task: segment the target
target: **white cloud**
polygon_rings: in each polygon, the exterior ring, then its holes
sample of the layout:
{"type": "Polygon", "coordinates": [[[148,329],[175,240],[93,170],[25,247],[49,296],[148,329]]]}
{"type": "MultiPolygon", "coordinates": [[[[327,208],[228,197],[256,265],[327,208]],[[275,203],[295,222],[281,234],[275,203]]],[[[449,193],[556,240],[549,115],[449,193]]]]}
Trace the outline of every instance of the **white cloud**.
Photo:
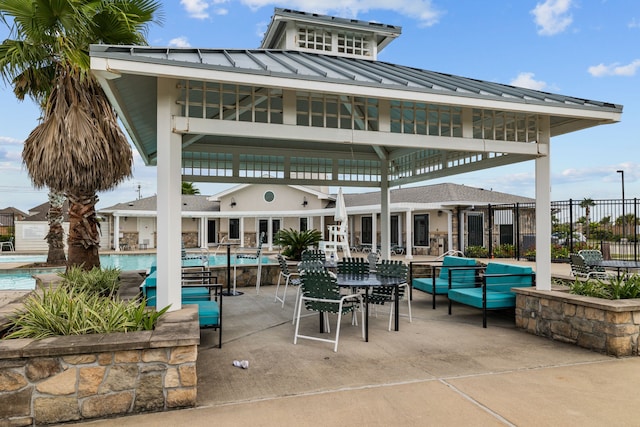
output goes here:
{"type": "MultiPolygon", "coordinates": [[[[293,9],[307,12],[334,15],[355,18],[361,13],[365,13],[371,10],[382,10],[393,11],[397,13],[420,21],[422,26],[431,26],[437,23],[444,12],[434,7],[431,0],[396,0],[392,2],[385,0],[295,0],[287,2],[287,7],[293,9]]],[[[241,0],[241,3],[249,7],[254,10],[267,6],[281,6],[281,4],[272,0],[241,0]]]]}
{"type": "Polygon", "coordinates": [[[607,65],[603,64],[602,63],[588,68],[588,72],[594,77],[613,76],[634,76],[640,67],[640,59],[637,59],[626,65],[620,65],[619,63],[615,63],[607,65]]]}
{"type": "Polygon", "coordinates": [[[628,25],[628,28],[640,28],[640,23],[636,18],[632,18],[628,25]]]}
{"type": "Polygon", "coordinates": [[[214,12],[216,15],[223,16],[227,15],[229,12],[229,10],[225,8],[219,8],[214,11],[214,12]]]}
{"type": "Polygon", "coordinates": [[[535,90],[545,90],[548,86],[546,82],[537,80],[534,79],[534,73],[528,72],[522,72],[509,83],[514,86],[535,90]]]}
{"type": "Polygon", "coordinates": [[[169,42],[169,46],[178,47],[189,47],[191,46],[187,38],[183,36],[182,36],[171,39],[169,42]]]}
{"type": "Polygon", "coordinates": [[[209,4],[205,1],[201,0],[181,0],[180,2],[183,6],[187,12],[190,17],[198,19],[205,19],[209,17],[207,10],[209,8],[209,4]]]}
{"type": "Polygon", "coordinates": [[[554,35],[564,31],[573,21],[572,15],[568,12],[572,6],[572,0],[547,0],[543,3],[538,3],[534,9],[530,12],[534,15],[534,21],[539,28],[538,30],[538,34],[543,35],[554,35]]]}
{"type": "Polygon", "coordinates": [[[24,141],[19,140],[15,138],[0,136],[0,145],[22,145],[24,141]]]}

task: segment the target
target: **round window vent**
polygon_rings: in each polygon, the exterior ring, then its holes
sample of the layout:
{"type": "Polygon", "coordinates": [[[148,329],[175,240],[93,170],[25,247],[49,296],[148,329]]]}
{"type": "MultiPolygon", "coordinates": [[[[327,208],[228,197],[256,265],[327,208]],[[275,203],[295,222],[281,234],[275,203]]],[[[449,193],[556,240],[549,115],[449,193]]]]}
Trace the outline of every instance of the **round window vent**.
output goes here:
{"type": "Polygon", "coordinates": [[[264,193],[264,200],[269,203],[274,201],[275,197],[275,195],[272,191],[268,191],[264,193]]]}

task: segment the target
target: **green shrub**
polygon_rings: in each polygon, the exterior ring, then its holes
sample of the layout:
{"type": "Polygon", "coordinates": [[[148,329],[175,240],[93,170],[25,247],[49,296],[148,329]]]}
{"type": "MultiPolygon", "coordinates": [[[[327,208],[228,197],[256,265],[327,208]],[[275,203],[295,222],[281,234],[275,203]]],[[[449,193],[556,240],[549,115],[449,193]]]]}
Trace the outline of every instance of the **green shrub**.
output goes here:
{"type": "Polygon", "coordinates": [[[570,292],[573,294],[608,299],[610,300],[640,298],[640,275],[636,274],[626,275],[616,277],[611,277],[607,282],[599,279],[589,279],[584,281],[576,280],[570,287],[570,292]]]}
{"type": "Polygon", "coordinates": [[[515,255],[515,246],[511,244],[502,244],[497,246],[494,250],[494,257],[497,258],[513,258],[515,255]]]}
{"type": "Polygon", "coordinates": [[[113,297],[117,294],[120,284],[119,280],[120,270],[116,268],[107,268],[103,269],[96,267],[88,271],[83,270],[80,266],[74,266],[69,268],[67,272],[58,274],[62,279],[62,286],[73,288],[80,292],[86,292],[90,294],[96,294],[108,297],[113,297]]]}
{"type": "Polygon", "coordinates": [[[303,251],[312,246],[317,246],[322,238],[322,235],[320,231],[313,229],[314,230],[298,231],[290,228],[279,230],[275,237],[275,242],[283,247],[282,255],[292,260],[301,260],[301,255],[303,251]]]}
{"type": "Polygon", "coordinates": [[[465,251],[464,253],[466,257],[473,258],[487,258],[488,256],[488,250],[485,248],[481,246],[468,246],[465,251]]]}
{"type": "Polygon", "coordinates": [[[10,327],[5,339],[23,338],[41,339],[54,336],[60,336],[140,331],[153,329],[158,318],[168,310],[169,306],[159,311],[147,310],[138,300],[126,301],[116,300],[68,286],[61,286],[54,288],[46,288],[41,291],[33,293],[25,300],[22,309],[9,316],[10,327]]]}

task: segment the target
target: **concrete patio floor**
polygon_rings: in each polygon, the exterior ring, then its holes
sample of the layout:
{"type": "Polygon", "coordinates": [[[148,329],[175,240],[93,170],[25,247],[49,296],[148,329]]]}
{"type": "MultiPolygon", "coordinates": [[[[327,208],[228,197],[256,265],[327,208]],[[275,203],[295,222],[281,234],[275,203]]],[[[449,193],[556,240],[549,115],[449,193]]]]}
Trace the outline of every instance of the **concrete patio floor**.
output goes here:
{"type": "MultiPolygon", "coordinates": [[[[515,329],[512,314],[495,312],[490,315],[487,329],[481,328],[481,311],[454,305],[452,317],[447,314],[446,297],[439,298],[437,310],[432,310],[430,296],[414,291],[412,324],[405,316],[400,319],[400,332],[387,332],[388,314],[386,306],[370,319],[368,344],[362,340],[359,327],[351,326],[348,315],[344,320],[337,354],[331,344],[306,340],[293,344],[294,326],[291,321],[295,288],[289,290],[285,308],[274,302],[275,286],[262,286],[258,296],[252,287],[244,289],[245,295],[225,297],[223,308],[223,347],[217,349],[217,331],[202,329],[198,360],[198,408],[140,415],[82,423],[97,426],[172,426],[176,425],[261,426],[327,426],[331,425],[404,426],[449,425],[497,426],[501,425],[532,426],[548,425],[561,426],[621,426],[640,425],[637,409],[640,401],[635,379],[640,378],[640,357],[617,359],[569,345],[534,336],[515,329]],[[249,369],[233,367],[233,360],[249,360],[249,369]]],[[[303,318],[301,327],[308,333],[318,332],[318,315],[303,318]]],[[[401,314],[407,314],[406,302],[401,304],[401,314]]]]}

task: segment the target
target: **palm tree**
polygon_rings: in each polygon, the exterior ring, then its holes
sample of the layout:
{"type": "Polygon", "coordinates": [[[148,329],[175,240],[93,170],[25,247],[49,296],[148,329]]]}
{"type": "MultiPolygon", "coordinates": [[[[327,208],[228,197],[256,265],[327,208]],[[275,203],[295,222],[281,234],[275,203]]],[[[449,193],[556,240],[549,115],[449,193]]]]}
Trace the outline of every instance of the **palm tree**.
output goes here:
{"type": "Polygon", "coordinates": [[[99,226],[96,215],[97,192],[109,189],[131,176],[132,152],[125,136],[118,125],[116,115],[101,87],[89,72],[89,45],[93,43],[120,44],[147,44],[143,34],[161,6],[153,0],[118,0],[99,2],[88,0],[4,0],[0,5],[0,18],[11,27],[11,38],[0,44],[0,71],[5,81],[10,81],[18,98],[23,99],[27,94],[41,103],[44,114],[42,121],[26,139],[23,154],[23,161],[36,188],[48,187],[52,192],[64,193],[70,201],[69,266],[83,265],[86,270],[99,265],[99,226]]]}
{"type": "Polygon", "coordinates": [[[180,194],[187,195],[195,195],[200,194],[200,190],[196,187],[190,182],[184,182],[183,180],[182,185],[182,193],[180,194]]]}
{"type": "Polygon", "coordinates": [[[590,210],[592,206],[595,206],[595,202],[590,198],[585,198],[580,202],[580,207],[585,208],[585,226],[586,230],[585,231],[587,240],[589,238],[590,218],[590,210]]]}

